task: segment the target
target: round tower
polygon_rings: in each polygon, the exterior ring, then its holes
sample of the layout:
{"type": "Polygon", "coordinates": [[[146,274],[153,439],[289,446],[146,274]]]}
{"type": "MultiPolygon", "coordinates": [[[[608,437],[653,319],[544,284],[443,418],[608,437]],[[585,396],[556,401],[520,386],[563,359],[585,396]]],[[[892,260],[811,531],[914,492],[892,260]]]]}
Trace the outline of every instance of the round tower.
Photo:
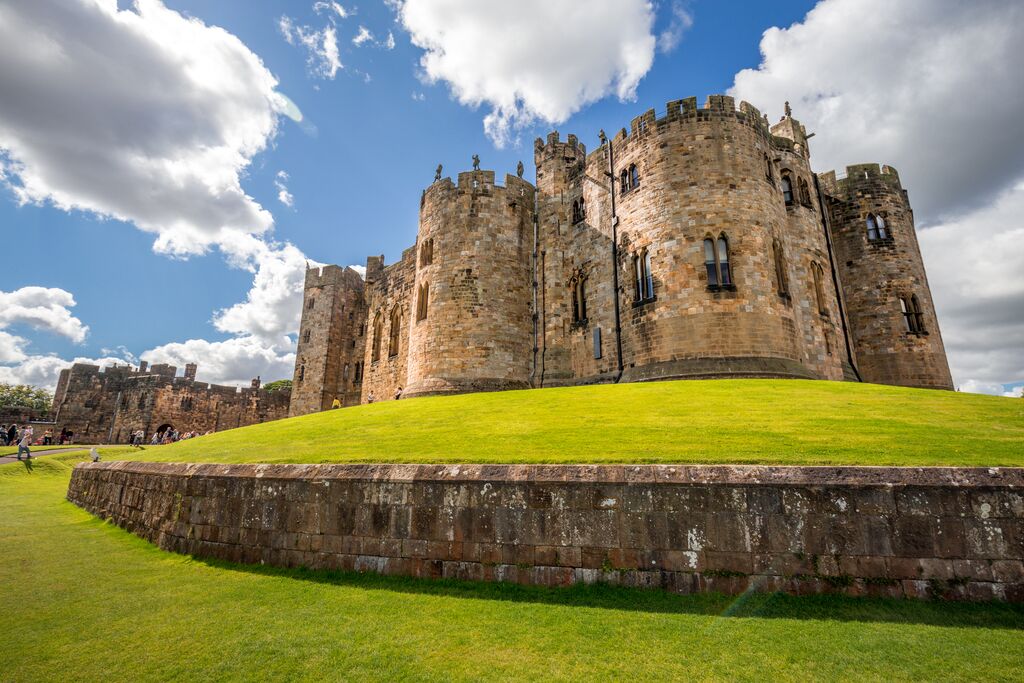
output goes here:
{"type": "Polygon", "coordinates": [[[476,170],[460,173],[455,185],[448,177],[434,182],[424,193],[421,204],[417,249],[415,283],[410,304],[411,320],[407,396],[523,388],[529,387],[532,356],[531,275],[534,217],[534,187],[520,177],[506,176],[504,188],[495,183],[494,171],[476,170]]]}
{"type": "MultiPolygon", "coordinates": [[[[743,102],[738,110],[732,97],[712,96],[702,108],[694,98],[667,103],[667,114],[659,119],[651,109],[610,140],[616,209],[613,216],[607,182],[583,183],[585,205],[596,209],[594,229],[609,236],[611,222],[617,220],[620,283],[619,296],[624,381],[679,378],[748,377],[842,378],[842,360],[834,330],[838,308],[819,205],[810,192],[812,180],[805,148],[775,135],[755,107],[743,102]],[[781,183],[784,171],[798,197],[789,201],[781,183]],[[798,194],[806,186],[807,198],[798,194]]],[[[588,155],[586,177],[605,178],[611,160],[604,146],[588,155]]]]}
{"type": "Polygon", "coordinates": [[[863,164],[846,167],[846,178],[837,179],[834,171],[819,176],[827,197],[830,226],[858,369],[864,381],[927,388],[953,389],[952,381],[916,234],[912,210],[896,170],[888,166],[863,164]]]}

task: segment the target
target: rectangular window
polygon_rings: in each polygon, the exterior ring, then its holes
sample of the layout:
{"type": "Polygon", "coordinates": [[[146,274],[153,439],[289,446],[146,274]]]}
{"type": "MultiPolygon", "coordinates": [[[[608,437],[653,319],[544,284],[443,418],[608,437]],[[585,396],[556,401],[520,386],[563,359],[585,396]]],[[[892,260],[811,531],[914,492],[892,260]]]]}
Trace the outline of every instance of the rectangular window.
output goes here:
{"type": "Polygon", "coordinates": [[[601,338],[601,328],[595,327],[593,331],[593,354],[595,359],[599,359],[602,357],[601,338]]]}

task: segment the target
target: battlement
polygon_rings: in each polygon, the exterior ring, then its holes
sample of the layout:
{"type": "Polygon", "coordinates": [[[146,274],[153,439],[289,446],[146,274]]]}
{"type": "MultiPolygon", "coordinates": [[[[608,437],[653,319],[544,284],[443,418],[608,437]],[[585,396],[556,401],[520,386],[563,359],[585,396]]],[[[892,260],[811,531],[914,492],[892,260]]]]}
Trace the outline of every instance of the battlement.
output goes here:
{"type": "Polygon", "coordinates": [[[304,287],[308,289],[314,287],[321,287],[329,285],[341,285],[346,284],[352,286],[358,285],[354,280],[358,280],[361,286],[362,278],[351,268],[334,265],[325,265],[306,268],[304,287]]]}
{"type": "Polygon", "coordinates": [[[450,177],[446,177],[436,181],[424,190],[421,208],[429,201],[433,202],[440,201],[443,197],[455,194],[465,194],[470,193],[501,198],[507,195],[518,197],[528,193],[532,193],[535,189],[532,183],[515,175],[506,174],[503,185],[496,182],[494,171],[490,170],[462,171],[457,176],[457,183],[453,183],[450,177]]]}
{"type": "Polygon", "coordinates": [[[558,131],[552,131],[548,135],[546,139],[537,137],[534,144],[535,152],[535,160],[545,156],[559,156],[568,157],[585,158],[587,153],[585,145],[578,140],[577,136],[573,134],[569,134],[565,142],[560,141],[560,136],[558,131]]]}
{"type": "Polygon", "coordinates": [[[881,182],[891,185],[897,190],[903,190],[897,169],[890,166],[873,163],[862,164],[848,165],[845,170],[845,175],[837,175],[835,170],[818,174],[819,180],[826,192],[834,196],[842,197],[851,195],[862,185],[881,182]]]}

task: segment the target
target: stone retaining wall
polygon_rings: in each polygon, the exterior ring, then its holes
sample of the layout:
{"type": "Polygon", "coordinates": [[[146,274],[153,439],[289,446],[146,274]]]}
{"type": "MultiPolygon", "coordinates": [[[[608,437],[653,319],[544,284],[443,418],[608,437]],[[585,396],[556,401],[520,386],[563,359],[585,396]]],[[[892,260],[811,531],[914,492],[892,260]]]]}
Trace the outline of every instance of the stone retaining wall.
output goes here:
{"type": "Polygon", "coordinates": [[[727,466],[231,465],[106,462],[78,464],[72,476],[67,499],[168,550],[239,562],[379,572],[389,574],[557,585],[599,581],[682,592],[780,590],[799,594],[835,591],[849,594],[1024,601],[1024,468],[896,468],[727,466]]]}

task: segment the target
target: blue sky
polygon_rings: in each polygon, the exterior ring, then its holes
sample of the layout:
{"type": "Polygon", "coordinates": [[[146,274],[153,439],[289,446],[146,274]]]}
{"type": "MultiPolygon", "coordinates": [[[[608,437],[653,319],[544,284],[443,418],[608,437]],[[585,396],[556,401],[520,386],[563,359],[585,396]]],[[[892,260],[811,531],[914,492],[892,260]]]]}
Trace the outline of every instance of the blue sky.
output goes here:
{"type": "MultiPolygon", "coordinates": [[[[265,245],[291,244],[308,259],[326,263],[363,264],[367,255],[382,253],[392,263],[415,238],[419,194],[442,162],[447,176],[468,168],[474,153],[499,174],[512,172],[520,159],[533,179],[532,140],[556,128],[594,146],[598,129],[616,130],[650,107],[661,109],[667,100],[734,91],[777,119],[786,98],[819,136],[812,147],[812,163],[819,172],[847,162],[878,161],[898,165],[917,209],[919,226],[934,231],[936,247],[921,239],[957,383],[992,393],[1024,384],[1023,331],[996,313],[1020,309],[1021,289],[993,292],[991,332],[1011,338],[976,357],[978,322],[962,299],[970,281],[943,289],[934,283],[949,256],[963,250],[952,236],[956,225],[984,223],[998,236],[1014,235],[1014,202],[1021,202],[1024,152],[1008,153],[1001,185],[974,202],[945,202],[940,180],[908,174],[905,160],[925,156],[899,146],[906,121],[895,115],[870,142],[847,134],[852,126],[821,103],[838,96],[864,100],[858,89],[873,74],[886,74],[873,90],[897,101],[915,73],[887,67],[883,58],[894,42],[881,33],[868,44],[883,55],[856,79],[842,62],[816,63],[860,46],[841,44],[872,3],[883,13],[886,3],[827,0],[809,17],[817,2],[663,1],[650,7],[651,24],[634,28],[656,40],[651,62],[624,101],[612,85],[563,120],[551,120],[550,109],[566,104],[525,91],[515,98],[520,111],[503,146],[485,132],[484,119],[497,105],[486,98],[476,106],[458,101],[461,71],[424,72],[425,41],[440,40],[428,15],[413,16],[412,2],[341,4],[347,16],[323,3],[166,0],[166,8],[233,35],[277,80],[276,88],[302,111],[302,122],[277,113],[273,130],[238,177],[243,192],[272,217],[272,228],[259,236],[265,245]],[[330,27],[339,50],[333,78],[325,74],[324,58],[303,46],[299,30],[320,36],[330,27]],[[774,27],[780,28],[770,46],[772,60],[763,65],[762,37],[774,27]],[[787,63],[816,75],[796,82],[787,63]],[[356,46],[352,41],[364,27],[372,36],[356,46]],[[291,195],[291,207],[279,200],[281,183],[291,195]]],[[[35,302],[66,322],[69,315],[89,329],[84,335],[31,315],[0,317],[0,331],[21,341],[0,358],[0,379],[52,383],[58,361],[32,365],[31,359],[138,358],[184,363],[186,354],[200,355],[200,378],[231,383],[262,372],[265,380],[289,376],[292,359],[281,336],[294,333],[288,310],[296,295],[277,297],[264,314],[256,306],[245,315],[279,320],[264,331],[215,323],[219,312],[247,300],[263,257],[245,256],[250,269],[233,267],[223,240],[213,239],[190,254],[154,251],[154,239],[161,231],[125,210],[124,221],[66,205],[55,173],[29,201],[18,190],[19,145],[32,136],[13,122],[4,134],[4,109],[0,105],[0,160],[7,159],[6,186],[0,189],[0,224],[9,257],[0,273],[0,292],[12,293],[27,287],[57,288],[73,295],[74,306],[35,302]],[[262,340],[259,359],[212,345],[239,338],[262,340]]],[[[501,21],[476,11],[474,32],[484,34],[480,60],[527,50],[536,57],[523,72],[543,79],[545,42],[505,35],[501,21]]],[[[932,35],[902,37],[931,43],[942,30],[956,35],[955,15],[924,3],[907,2],[933,22],[932,35]]],[[[591,33],[614,35],[625,20],[611,13],[602,23],[603,1],[590,6],[591,33]]],[[[45,22],[42,32],[61,43],[62,18],[39,14],[25,20],[45,22]]],[[[516,58],[496,64],[495,89],[515,81],[516,58]]],[[[936,140],[958,121],[920,121],[917,128],[933,127],[936,140]]],[[[602,52],[619,50],[613,39],[587,53],[599,71],[602,52]]],[[[992,2],[990,19],[1005,21],[1013,3],[992,2]]],[[[967,83],[988,70],[984,60],[956,76],[967,83]]],[[[1015,271],[1019,252],[995,267],[1015,271]]],[[[940,99],[947,84],[937,82],[929,95],[940,99]]],[[[85,198],[79,205],[104,206],[102,198],[85,198]]],[[[119,76],[102,72],[84,74],[102,81],[119,76]]],[[[122,181],[124,193],[142,192],[130,181],[122,181]]],[[[121,12],[137,11],[123,0],[116,4],[121,12]]],[[[568,22],[558,30],[571,34],[578,23],[568,22]]],[[[444,0],[456,17],[460,2],[444,0]]],[[[127,98],[115,114],[133,110],[127,98]]],[[[522,4],[550,8],[560,2],[522,4]]]]}

